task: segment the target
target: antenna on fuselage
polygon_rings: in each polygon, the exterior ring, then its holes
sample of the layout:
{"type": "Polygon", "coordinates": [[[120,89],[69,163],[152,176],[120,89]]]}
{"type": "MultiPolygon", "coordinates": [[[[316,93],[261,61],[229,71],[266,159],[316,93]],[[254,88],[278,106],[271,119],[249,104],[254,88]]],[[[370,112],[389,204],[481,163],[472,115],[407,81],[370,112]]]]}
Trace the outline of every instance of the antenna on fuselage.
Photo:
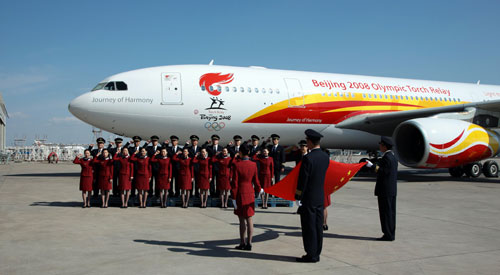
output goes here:
{"type": "Polygon", "coordinates": [[[213,58],[209,63],[209,64],[207,65],[212,66],[214,62],[213,58]]]}
{"type": "Polygon", "coordinates": [[[477,83],[478,86],[480,84],[480,80],[478,80],[477,83]]]}

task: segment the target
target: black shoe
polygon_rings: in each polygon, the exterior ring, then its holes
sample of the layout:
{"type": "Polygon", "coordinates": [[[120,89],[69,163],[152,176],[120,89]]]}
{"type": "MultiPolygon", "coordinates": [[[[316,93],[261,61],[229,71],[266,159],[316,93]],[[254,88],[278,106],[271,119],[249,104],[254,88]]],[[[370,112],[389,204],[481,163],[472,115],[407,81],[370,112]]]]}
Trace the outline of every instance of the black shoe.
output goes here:
{"type": "Polygon", "coordinates": [[[323,225],[323,230],[326,231],[328,230],[328,225],[324,224],[326,225],[323,225]]]}
{"type": "Polygon", "coordinates": [[[242,250],[244,250],[246,246],[245,244],[241,244],[237,246],[236,245],[235,249],[242,250]]]}
{"type": "Polygon", "coordinates": [[[296,258],[296,261],[299,262],[310,263],[314,263],[319,262],[319,259],[317,259],[317,260],[305,255],[299,258],[296,258]]]}
{"type": "Polygon", "coordinates": [[[376,239],[378,241],[394,241],[394,239],[388,237],[384,235],[384,236],[381,237],[376,239]]]}
{"type": "Polygon", "coordinates": [[[246,246],[245,244],[244,250],[251,251],[252,249],[252,245],[251,244],[247,244],[246,246]]]}

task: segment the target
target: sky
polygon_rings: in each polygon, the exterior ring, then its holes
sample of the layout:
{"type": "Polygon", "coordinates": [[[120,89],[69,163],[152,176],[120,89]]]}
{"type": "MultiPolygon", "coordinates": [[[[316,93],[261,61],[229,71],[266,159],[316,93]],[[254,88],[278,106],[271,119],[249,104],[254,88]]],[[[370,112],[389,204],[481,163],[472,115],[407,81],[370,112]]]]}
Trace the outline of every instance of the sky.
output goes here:
{"type": "Polygon", "coordinates": [[[185,64],[208,64],[213,58],[218,65],[246,66],[262,66],[270,68],[463,82],[500,85],[500,1],[286,1],[146,1],[16,1],[0,0],[0,88],[10,117],[7,121],[7,146],[14,145],[14,139],[26,138],[26,145],[30,145],[35,138],[46,138],[52,142],[72,144],[79,143],[92,143],[92,127],[78,120],[69,113],[67,106],[72,99],[90,90],[100,81],[108,76],[130,70],[154,66],[185,64]]]}

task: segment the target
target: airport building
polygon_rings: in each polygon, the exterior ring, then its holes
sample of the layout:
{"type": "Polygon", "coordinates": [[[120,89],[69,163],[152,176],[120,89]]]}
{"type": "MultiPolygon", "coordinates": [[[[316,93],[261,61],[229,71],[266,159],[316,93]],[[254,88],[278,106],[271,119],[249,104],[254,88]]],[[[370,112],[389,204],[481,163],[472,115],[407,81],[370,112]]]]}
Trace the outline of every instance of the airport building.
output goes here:
{"type": "Polygon", "coordinates": [[[6,140],[6,120],[8,117],[8,115],[3,98],[0,92],[0,151],[1,151],[5,150],[6,140]]]}

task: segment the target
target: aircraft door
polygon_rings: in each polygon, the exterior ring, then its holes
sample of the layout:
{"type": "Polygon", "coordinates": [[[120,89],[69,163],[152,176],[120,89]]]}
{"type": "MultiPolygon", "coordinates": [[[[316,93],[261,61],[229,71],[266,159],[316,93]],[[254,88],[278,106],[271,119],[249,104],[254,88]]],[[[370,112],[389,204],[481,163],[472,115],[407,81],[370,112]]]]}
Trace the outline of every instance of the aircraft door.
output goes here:
{"type": "Polygon", "coordinates": [[[162,104],[166,105],[177,104],[182,104],[182,96],[181,77],[180,73],[162,73],[161,78],[162,76],[162,104]]]}
{"type": "Polygon", "coordinates": [[[304,107],[304,95],[300,81],[297,79],[285,78],[284,80],[287,87],[288,94],[289,100],[289,107],[304,107]]]}

